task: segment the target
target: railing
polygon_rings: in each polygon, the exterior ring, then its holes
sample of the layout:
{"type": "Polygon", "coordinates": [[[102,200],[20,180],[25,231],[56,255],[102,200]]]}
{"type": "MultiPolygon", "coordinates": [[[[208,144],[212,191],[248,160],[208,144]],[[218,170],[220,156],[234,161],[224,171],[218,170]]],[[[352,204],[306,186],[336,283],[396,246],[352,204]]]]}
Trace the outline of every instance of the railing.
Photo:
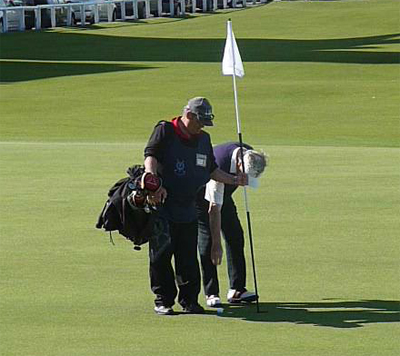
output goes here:
{"type": "MultiPolygon", "coordinates": [[[[10,12],[16,13],[18,20],[18,30],[23,32],[26,28],[26,23],[25,18],[26,12],[34,12],[34,17],[35,21],[34,26],[36,30],[42,29],[41,17],[42,10],[50,10],[50,23],[51,27],[56,27],[56,10],[62,8],[67,9],[66,26],[72,26],[73,15],[80,13],[80,26],[86,26],[86,10],[91,9],[94,24],[100,22],[99,11],[99,6],[107,6],[107,22],[113,22],[113,13],[116,8],[116,4],[119,3],[121,8],[121,21],[125,21],[128,19],[139,19],[139,14],[138,3],[144,3],[144,18],[149,18],[151,9],[150,6],[150,0],[108,0],[100,3],[95,1],[91,2],[40,5],[34,6],[22,6],[0,7],[0,12],[3,12],[2,21],[2,32],[8,32],[9,28],[9,20],[10,12]],[[126,14],[126,3],[132,3],[133,11],[133,16],[128,17],[126,14]]],[[[197,0],[202,2],[202,12],[209,10],[215,11],[218,6],[218,0],[212,0],[212,9],[207,9],[207,0],[197,0]]],[[[169,13],[171,17],[175,17],[175,0],[169,0],[169,13]]],[[[178,0],[180,3],[180,11],[179,15],[185,15],[186,8],[185,0],[178,0]]],[[[245,7],[248,1],[254,4],[258,1],[264,4],[267,0],[242,0],[242,6],[245,7]]],[[[162,0],[157,0],[157,9],[160,17],[162,13],[162,0]]],[[[196,0],[192,0],[191,12],[196,13],[196,0]]],[[[223,0],[222,8],[226,9],[228,0],[223,0]]],[[[232,0],[232,6],[236,8],[238,0],[232,0]]]]}

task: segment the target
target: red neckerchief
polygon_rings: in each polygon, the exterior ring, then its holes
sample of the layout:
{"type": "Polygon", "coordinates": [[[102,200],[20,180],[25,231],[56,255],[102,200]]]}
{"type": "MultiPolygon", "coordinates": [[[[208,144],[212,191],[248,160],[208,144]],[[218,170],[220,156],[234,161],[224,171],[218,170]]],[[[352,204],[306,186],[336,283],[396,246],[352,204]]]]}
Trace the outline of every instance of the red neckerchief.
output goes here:
{"type": "Polygon", "coordinates": [[[175,133],[177,135],[181,138],[188,141],[192,139],[196,138],[200,135],[192,135],[184,133],[181,129],[179,125],[179,121],[181,117],[182,116],[180,116],[175,118],[170,122],[172,122],[175,133]]]}

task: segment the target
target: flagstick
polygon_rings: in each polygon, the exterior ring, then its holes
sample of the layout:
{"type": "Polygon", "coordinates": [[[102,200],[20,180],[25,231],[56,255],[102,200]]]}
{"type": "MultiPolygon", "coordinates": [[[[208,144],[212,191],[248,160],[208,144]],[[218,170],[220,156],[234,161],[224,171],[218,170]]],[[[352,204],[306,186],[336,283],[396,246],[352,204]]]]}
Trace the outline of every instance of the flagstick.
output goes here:
{"type": "MultiPolygon", "coordinates": [[[[237,126],[240,148],[240,154],[243,170],[244,172],[244,160],[243,143],[241,129],[241,124],[239,116],[238,102],[235,70],[235,66],[234,41],[232,33],[232,27],[231,20],[229,20],[228,25],[231,41],[232,58],[233,66],[233,75],[232,73],[233,85],[234,97],[235,111],[237,126]]],[[[246,186],[243,186],[244,197],[246,213],[249,238],[253,273],[254,284],[256,296],[256,301],[257,313],[260,313],[259,306],[259,300],[257,284],[255,262],[254,253],[251,224],[250,213],[248,205],[248,200],[246,186]]]]}

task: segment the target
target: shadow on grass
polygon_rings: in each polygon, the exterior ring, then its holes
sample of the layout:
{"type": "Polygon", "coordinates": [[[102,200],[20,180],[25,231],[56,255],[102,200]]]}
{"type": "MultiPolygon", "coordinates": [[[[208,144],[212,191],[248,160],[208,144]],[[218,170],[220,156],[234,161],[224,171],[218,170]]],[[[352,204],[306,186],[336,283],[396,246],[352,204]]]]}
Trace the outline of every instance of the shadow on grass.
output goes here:
{"type": "MultiPolygon", "coordinates": [[[[123,37],[87,34],[83,32],[76,33],[40,32],[8,34],[2,37],[0,55],[1,59],[38,61],[83,62],[87,61],[100,62],[114,62],[112,66],[98,66],[94,64],[92,73],[110,70],[130,70],[126,67],[117,67],[116,62],[221,62],[225,39],[195,39],[149,38],[123,37]]],[[[238,44],[244,62],[317,62],[372,64],[393,64],[400,63],[400,53],[380,50],[380,46],[400,43],[400,33],[367,37],[317,40],[254,39],[237,39],[238,44]]],[[[22,73],[18,73],[19,67],[17,71],[9,70],[6,74],[3,68],[0,72],[0,80],[9,82],[33,79],[28,75],[25,79],[22,73]]],[[[47,77],[44,70],[40,77],[47,77]]],[[[67,70],[63,75],[70,75],[67,70]]],[[[84,72],[90,69],[86,66],[84,72]]]]}
{"type": "MultiPolygon", "coordinates": [[[[357,328],[362,327],[368,324],[381,323],[400,323],[400,301],[371,300],[351,301],[336,301],[328,300],[321,302],[260,302],[259,306],[260,312],[257,314],[256,304],[246,305],[230,306],[224,305],[224,311],[220,318],[231,318],[240,319],[251,322],[278,323],[283,323],[306,324],[317,326],[339,328],[357,328]]],[[[217,314],[208,310],[208,314],[217,314]]]]}
{"type": "Polygon", "coordinates": [[[57,77],[105,73],[125,71],[151,69],[157,68],[157,67],[142,65],[113,63],[107,64],[108,63],[57,62],[36,61],[32,62],[20,61],[6,61],[1,62],[0,79],[0,83],[7,83],[57,77]]]}

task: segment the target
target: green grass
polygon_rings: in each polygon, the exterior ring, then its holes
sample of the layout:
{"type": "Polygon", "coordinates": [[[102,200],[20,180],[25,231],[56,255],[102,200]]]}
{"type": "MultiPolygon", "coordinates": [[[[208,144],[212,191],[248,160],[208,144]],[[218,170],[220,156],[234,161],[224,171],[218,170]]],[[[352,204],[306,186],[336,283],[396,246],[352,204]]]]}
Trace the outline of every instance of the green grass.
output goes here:
{"type": "Polygon", "coordinates": [[[222,51],[224,44],[226,21],[231,16],[246,68],[246,78],[239,82],[239,103],[243,120],[245,137],[250,136],[254,144],[392,146],[398,147],[399,53],[398,5],[392,1],[339,1],[335,2],[284,2],[235,12],[231,11],[185,19],[156,19],[141,23],[121,23],[97,26],[90,29],[61,29],[52,31],[8,34],[1,37],[1,81],[8,84],[1,87],[2,123],[0,137],[4,140],[27,140],[131,142],[132,138],[143,140],[155,121],[179,113],[186,99],[199,94],[206,94],[214,105],[219,125],[212,131],[215,142],[235,138],[232,87],[230,77],[220,77],[222,51]],[[136,129],[130,129],[133,121],[136,129]],[[27,97],[36,99],[27,102],[27,97]]]}
{"type": "MultiPolygon", "coordinates": [[[[48,31],[4,34],[0,38],[0,236],[0,354],[6,356],[117,356],[202,355],[334,356],[397,355],[399,351],[400,255],[399,233],[399,114],[399,3],[394,0],[279,2],[239,11],[221,11],[213,15],[198,15],[183,19],[161,19],[96,26],[86,29],[57,29],[48,31]],[[209,130],[215,143],[236,139],[231,78],[220,76],[226,20],[231,17],[247,75],[237,83],[244,140],[271,154],[271,164],[258,191],[249,191],[261,312],[252,307],[227,307],[221,318],[210,308],[205,316],[158,317],[152,310],[153,297],[149,288],[147,248],[135,253],[123,238],[115,236],[116,246],[109,244],[107,234],[93,228],[110,186],[125,174],[126,167],[142,160],[142,150],[155,122],[179,114],[187,99],[198,94],[209,96],[216,114],[216,125],[209,130]]],[[[227,287],[226,262],[219,268],[223,294],[227,287]]],[[[240,217],[245,222],[241,191],[236,193],[240,217]]],[[[248,257],[248,287],[253,288],[250,261],[248,257]]]]}

